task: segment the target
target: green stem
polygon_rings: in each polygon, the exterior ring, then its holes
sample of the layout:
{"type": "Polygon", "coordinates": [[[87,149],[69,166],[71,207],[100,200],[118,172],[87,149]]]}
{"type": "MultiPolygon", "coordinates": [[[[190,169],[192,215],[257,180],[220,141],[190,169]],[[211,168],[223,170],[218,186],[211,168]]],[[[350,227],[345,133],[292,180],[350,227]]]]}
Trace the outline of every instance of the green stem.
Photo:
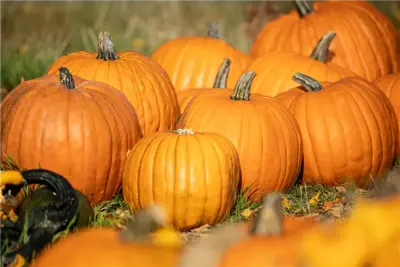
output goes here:
{"type": "Polygon", "coordinates": [[[227,82],[229,74],[231,62],[232,61],[228,58],[224,58],[224,59],[220,67],[219,67],[213,87],[214,88],[227,88],[227,82]]]}
{"type": "Polygon", "coordinates": [[[217,23],[215,22],[211,22],[210,24],[209,22],[207,36],[209,37],[218,38],[216,39],[221,39],[220,33],[219,31],[219,27],[217,23]]]}
{"type": "Polygon", "coordinates": [[[309,92],[315,92],[319,91],[324,88],[323,87],[318,81],[311,77],[304,74],[300,73],[297,72],[292,78],[294,81],[298,83],[302,86],[309,92]]]}
{"type": "Polygon", "coordinates": [[[251,234],[259,236],[278,236],[282,234],[283,230],[283,215],[281,210],[282,208],[282,199],[279,193],[273,192],[267,196],[263,199],[262,208],[257,214],[252,226],[252,229],[250,230],[251,234]]]}
{"type": "Polygon", "coordinates": [[[309,14],[315,13],[315,11],[311,3],[310,5],[307,1],[301,0],[294,0],[296,7],[300,17],[303,18],[309,14]]]}
{"type": "Polygon", "coordinates": [[[310,56],[310,58],[326,63],[328,59],[329,49],[330,46],[336,35],[337,34],[333,31],[328,31],[318,42],[316,46],[312,52],[310,56]]]}
{"type": "Polygon", "coordinates": [[[256,73],[252,71],[248,71],[241,76],[235,86],[233,94],[230,98],[233,100],[242,100],[249,101],[250,99],[250,91],[252,82],[256,75],[256,73]]]}
{"type": "Polygon", "coordinates": [[[96,58],[98,59],[102,59],[106,61],[109,60],[115,60],[119,58],[114,47],[114,45],[111,39],[111,35],[108,32],[102,31],[99,32],[98,47],[98,54],[96,58]]]}
{"type": "Polygon", "coordinates": [[[70,90],[74,89],[75,87],[74,81],[72,76],[68,69],[64,67],[60,67],[59,69],[60,75],[59,74],[60,79],[60,83],[64,86],[70,90]]]}

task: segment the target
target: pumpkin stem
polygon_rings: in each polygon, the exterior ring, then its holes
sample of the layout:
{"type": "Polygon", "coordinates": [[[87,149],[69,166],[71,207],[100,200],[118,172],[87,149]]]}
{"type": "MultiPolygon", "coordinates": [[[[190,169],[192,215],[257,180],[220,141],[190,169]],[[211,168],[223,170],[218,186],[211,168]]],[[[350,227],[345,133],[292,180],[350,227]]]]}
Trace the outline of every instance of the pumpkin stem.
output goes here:
{"type": "Polygon", "coordinates": [[[332,42],[336,35],[337,34],[333,31],[328,31],[318,42],[316,46],[312,52],[310,56],[310,58],[326,63],[328,58],[329,48],[332,42]]]}
{"type": "Polygon", "coordinates": [[[60,67],[59,70],[60,76],[59,74],[60,79],[60,83],[64,86],[70,90],[74,89],[75,87],[74,81],[72,76],[68,69],[64,67],[60,67]]]}
{"type": "Polygon", "coordinates": [[[109,60],[115,60],[119,58],[116,53],[113,42],[112,42],[110,33],[104,31],[100,31],[99,33],[98,42],[98,55],[95,57],[98,59],[102,59],[106,61],[109,60]]]}
{"type": "Polygon", "coordinates": [[[227,81],[230,69],[231,61],[230,59],[226,58],[224,58],[224,59],[220,67],[219,67],[213,87],[214,88],[227,88],[227,81]]]}
{"type": "Polygon", "coordinates": [[[277,236],[282,234],[283,228],[282,230],[283,215],[281,211],[282,205],[282,198],[278,192],[271,192],[268,196],[264,197],[261,210],[257,214],[250,231],[253,235],[262,236],[277,236]]]}
{"type": "Polygon", "coordinates": [[[242,74],[235,86],[233,94],[230,98],[233,100],[242,100],[249,101],[250,99],[250,90],[252,82],[256,75],[256,73],[252,71],[245,72],[247,73],[242,74]]]}
{"type": "Polygon", "coordinates": [[[294,81],[298,83],[302,86],[309,92],[313,92],[320,91],[323,87],[318,81],[311,77],[304,74],[300,73],[297,72],[292,78],[294,81]]]}
{"type": "Polygon", "coordinates": [[[209,22],[207,36],[209,37],[218,38],[216,39],[221,39],[221,36],[219,30],[219,25],[215,22],[211,22],[210,24],[209,22]]]}
{"type": "Polygon", "coordinates": [[[193,129],[178,129],[175,131],[173,131],[179,135],[187,134],[192,135],[195,133],[191,130],[193,129]]]}
{"type": "Polygon", "coordinates": [[[120,232],[120,237],[121,241],[127,241],[129,242],[139,240],[145,241],[149,241],[151,237],[150,234],[159,228],[166,226],[167,218],[165,211],[160,206],[156,205],[152,205],[139,211],[128,221],[126,225],[126,229],[120,232]]]}
{"type": "Polygon", "coordinates": [[[314,13],[315,13],[315,11],[311,3],[311,6],[307,1],[301,0],[294,0],[299,16],[302,18],[309,14],[314,13]]]}

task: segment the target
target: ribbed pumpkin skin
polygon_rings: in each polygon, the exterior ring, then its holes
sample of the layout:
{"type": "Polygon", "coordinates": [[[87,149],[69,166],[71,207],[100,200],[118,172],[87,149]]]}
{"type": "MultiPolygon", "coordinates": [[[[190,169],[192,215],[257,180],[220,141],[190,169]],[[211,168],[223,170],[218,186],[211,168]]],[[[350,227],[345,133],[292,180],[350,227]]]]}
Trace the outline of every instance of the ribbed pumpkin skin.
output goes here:
{"type": "Polygon", "coordinates": [[[1,104],[1,151],[3,161],[5,152],[13,158],[20,167],[30,169],[40,167],[56,172],[68,179],[76,189],[87,195],[92,204],[96,204],[103,200],[111,199],[122,184],[120,176],[127,153],[142,136],[137,116],[134,109],[125,96],[115,89],[105,84],[93,81],[89,81],[74,77],[76,89],[70,90],[60,84],[58,75],[54,74],[23,82],[10,92],[1,104]]]}
{"type": "Polygon", "coordinates": [[[168,41],[154,50],[150,57],[162,66],[168,74],[176,91],[179,92],[189,88],[212,88],[219,68],[224,58],[229,58],[231,62],[228,82],[228,86],[233,87],[235,83],[250,63],[250,58],[245,54],[236,49],[223,40],[211,37],[182,37],[168,41]]]}
{"type": "Polygon", "coordinates": [[[212,133],[195,133],[194,135],[186,134],[179,135],[173,132],[158,132],[139,141],[129,154],[125,166],[123,176],[123,193],[124,199],[129,205],[133,211],[137,211],[154,202],[165,208],[169,218],[175,227],[180,230],[188,230],[206,224],[213,224],[222,222],[226,219],[235,203],[240,180],[240,165],[238,156],[234,146],[223,136],[212,133]]]}
{"type": "Polygon", "coordinates": [[[201,95],[194,99],[177,121],[177,128],[188,128],[198,132],[214,132],[224,135],[232,142],[238,151],[242,172],[242,189],[250,186],[251,200],[259,200],[261,193],[267,193],[271,191],[284,191],[292,185],[299,171],[302,160],[302,144],[299,128],[293,116],[275,100],[272,98],[252,93],[249,101],[235,101],[230,99],[232,89],[215,89],[214,91],[201,95]]]}
{"type": "MultiPolygon", "coordinates": [[[[394,74],[389,74],[382,77],[376,80],[374,83],[377,86],[382,90],[389,99],[393,106],[396,112],[397,120],[400,128],[400,73],[392,73],[394,74]]],[[[397,155],[400,156],[400,143],[399,141],[399,146],[397,151],[397,155]]],[[[399,127],[399,131],[400,133],[400,129],[399,127]]]]}
{"type": "Polygon", "coordinates": [[[300,93],[299,89],[282,93],[276,97],[295,117],[300,127],[303,140],[304,163],[303,181],[309,183],[323,183],[329,185],[341,184],[352,179],[360,186],[365,186],[371,182],[371,178],[383,175],[390,167],[394,161],[399,140],[399,135],[395,112],[388,98],[376,87],[362,78],[350,77],[334,83],[324,83],[325,87],[320,92],[306,92],[300,93]]]}
{"type": "Polygon", "coordinates": [[[210,90],[218,90],[218,88],[191,88],[193,89],[188,89],[177,93],[178,103],[180,108],[180,112],[182,113],[186,107],[193,99],[202,94],[210,92],[210,90]]]}
{"type": "Polygon", "coordinates": [[[170,80],[168,76],[165,72],[159,65],[142,54],[134,51],[117,53],[119,59],[112,61],[106,61],[102,59],[96,59],[97,53],[91,53],[83,51],[79,51],[61,57],[52,64],[48,71],[49,74],[56,73],[60,66],[67,67],[73,75],[78,76],[84,79],[99,81],[108,84],[117,89],[125,94],[135,109],[140,123],[144,137],[156,131],[162,131],[169,130],[172,126],[179,114],[179,109],[175,92],[170,80]]]}
{"type": "Polygon", "coordinates": [[[182,252],[180,247],[167,247],[148,244],[124,243],[120,241],[118,232],[112,228],[88,228],[75,233],[71,233],[65,238],[54,243],[34,260],[31,267],[47,267],[51,266],[64,267],[89,267],[93,266],[100,267],[129,267],[133,266],[150,267],[160,266],[175,267],[182,252]]]}
{"type": "Polygon", "coordinates": [[[338,34],[330,47],[333,54],[332,62],[349,69],[370,81],[391,72],[399,71],[400,63],[400,44],[397,30],[389,19],[382,14],[371,4],[366,1],[322,1],[312,3],[316,13],[307,15],[302,19],[295,10],[268,23],[258,35],[251,49],[250,55],[254,58],[275,51],[287,51],[298,52],[306,56],[310,55],[316,42],[330,29],[338,34]]]}
{"type": "Polygon", "coordinates": [[[256,72],[257,74],[252,84],[252,92],[273,97],[280,93],[299,86],[296,82],[292,80],[293,75],[297,72],[305,74],[321,81],[330,81],[334,82],[346,77],[353,77],[357,76],[353,72],[338,65],[330,63],[326,64],[320,61],[312,59],[310,57],[290,52],[273,52],[255,59],[249,67],[249,70],[256,72]]]}

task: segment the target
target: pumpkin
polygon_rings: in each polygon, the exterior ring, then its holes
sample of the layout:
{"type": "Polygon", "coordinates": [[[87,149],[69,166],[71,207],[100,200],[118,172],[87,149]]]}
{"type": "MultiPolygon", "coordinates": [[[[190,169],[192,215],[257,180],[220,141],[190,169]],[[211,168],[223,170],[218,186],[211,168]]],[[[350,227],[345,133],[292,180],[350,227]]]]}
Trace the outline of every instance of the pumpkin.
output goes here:
{"type": "Polygon", "coordinates": [[[336,185],[351,181],[362,187],[369,185],[372,177],[381,177],[390,168],[394,161],[399,140],[398,127],[394,109],[389,100],[376,86],[360,77],[349,77],[333,83],[325,82],[323,86],[316,80],[304,74],[296,73],[293,78],[298,83],[304,87],[276,95],[276,99],[282,103],[295,117],[300,127],[303,141],[304,159],[303,182],[310,183],[323,183],[329,185],[336,185]]]}
{"type": "Polygon", "coordinates": [[[94,81],[89,81],[71,75],[67,68],[60,68],[60,75],[51,74],[38,78],[23,82],[10,92],[1,104],[1,153],[4,160],[5,154],[12,157],[18,165],[28,169],[34,168],[38,166],[55,172],[67,178],[75,188],[85,194],[93,205],[112,198],[120,187],[121,183],[120,176],[127,152],[142,136],[137,116],[133,107],[122,93],[106,84],[94,81]]]}
{"type": "MultiPolygon", "coordinates": [[[[180,107],[180,112],[182,113],[188,104],[196,97],[201,94],[208,92],[211,88],[191,88],[193,89],[189,89],[181,91],[177,93],[178,102],[180,107]]],[[[227,82],[228,76],[230,69],[231,62],[232,61],[225,57],[219,69],[212,89],[211,90],[217,88],[227,88],[227,82]]]]}
{"type": "Polygon", "coordinates": [[[271,52],[263,56],[256,58],[249,67],[248,69],[257,73],[252,86],[252,92],[261,94],[273,97],[280,93],[298,86],[292,79],[293,76],[297,71],[313,77],[319,80],[333,82],[346,77],[358,76],[351,71],[333,63],[326,63],[329,56],[329,45],[334,39],[336,35],[334,31],[328,31],[319,41],[310,56],[306,56],[293,52],[271,52]]]}
{"type": "Polygon", "coordinates": [[[297,267],[299,257],[300,233],[312,229],[317,225],[316,222],[310,219],[296,219],[292,217],[287,218],[283,216],[281,211],[282,207],[280,194],[274,192],[264,198],[262,207],[257,216],[251,223],[227,225],[215,230],[207,237],[200,239],[198,243],[185,247],[180,261],[177,267],[200,267],[204,266],[235,267],[249,266],[258,267],[297,267]],[[250,225],[250,230],[246,227],[250,225]]]}
{"type": "Polygon", "coordinates": [[[249,57],[232,46],[224,40],[220,38],[216,27],[209,29],[209,35],[205,37],[181,37],[170,40],[155,49],[152,53],[150,57],[162,66],[166,71],[170,77],[176,91],[179,92],[191,88],[212,88],[219,67],[224,58],[228,58],[232,61],[230,75],[228,79],[228,86],[233,86],[235,82],[247,67],[250,63],[249,57]]]}
{"type": "Polygon", "coordinates": [[[270,22],[261,30],[251,48],[250,55],[254,58],[274,51],[289,52],[297,52],[306,56],[310,54],[319,38],[329,30],[337,32],[337,38],[332,42],[331,49],[332,53],[330,61],[351,70],[355,73],[371,81],[388,73],[399,71],[400,63],[400,45],[398,31],[389,19],[381,13],[368,1],[323,1],[310,4],[302,0],[295,0],[297,9],[270,22]]]}
{"type": "MultiPolygon", "coordinates": [[[[149,267],[157,266],[174,267],[181,253],[181,239],[179,234],[167,228],[161,228],[154,231],[144,225],[144,224],[137,228],[127,228],[126,230],[118,231],[112,228],[102,227],[83,229],[70,234],[54,243],[35,260],[31,266],[36,267],[54,266],[61,267],[85,267],[89,266],[104,267],[111,267],[115,266],[122,267],[134,266],[149,267]]],[[[142,213],[134,218],[138,222],[143,221],[148,223],[148,218],[143,218],[143,215],[147,216],[150,214],[142,213]]]]}
{"type": "Polygon", "coordinates": [[[73,52],[58,59],[52,64],[48,71],[48,74],[55,74],[60,66],[67,67],[73,75],[78,76],[84,79],[97,81],[106,83],[124,93],[136,111],[142,131],[144,136],[156,131],[170,130],[179,114],[179,108],[174,89],[168,76],[162,68],[155,62],[139,52],[129,51],[120,52],[116,53],[109,33],[100,31],[99,35],[98,54],[84,51],[73,52]]]}
{"type": "MultiPolygon", "coordinates": [[[[43,206],[56,201],[57,197],[50,189],[46,187],[42,187],[35,190],[30,193],[25,199],[20,207],[19,206],[18,218],[21,225],[24,225],[25,221],[25,214],[29,213],[29,211],[37,207],[43,206]]],[[[86,196],[76,189],[75,192],[79,201],[79,213],[77,218],[76,227],[84,227],[89,225],[94,218],[94,211],[90,204],[90,203],[86,196]]]]}
{"type": "Polygon", "coordinates": [[[159,132],[140,140],[131,151],[128,156],[123,173],[123,198],[133,211],[137,211],[153,203],[157,203],[165,208],[170,221],[176,229],[187,230],[195,228],[205,224],[213,225],[226,219],[235,203],[240,181],[240,165],[238,156],[234,146],[223,136],[213,133],[195,133],[188,129],[179,129],[175,131],[159,132]]]}
{"type": "MultiPolygon", "coordinates": [[[[381,77],[374,81],[374,84],[382,90],[389,99],[394,107],[395,109],[399,126],[400,128],[400,73],[393,73],[381,77]]],[[[397,152],[397,155],[400,156],[400,141],[397,152]]]]}
{"type": "Polygon", "coordinates": [[[250,71],[241,76],[234,89],[216,89],[205,94],[197,96],[186,108],[175,124],[179,128],[189,128],[196,132],[213,132],[221,134],[228,138],[234,145],[238,152],[242,171],[242,190],[247,198],[258,201],[262,195],[272,191],[284,191],[290,188],[295,181],[300,170],[302,159],[302,143],[299,128],[295,119],[279,102],[270,97],[257,94],[250,94],[251,84],[256,74],[250,71]]]}

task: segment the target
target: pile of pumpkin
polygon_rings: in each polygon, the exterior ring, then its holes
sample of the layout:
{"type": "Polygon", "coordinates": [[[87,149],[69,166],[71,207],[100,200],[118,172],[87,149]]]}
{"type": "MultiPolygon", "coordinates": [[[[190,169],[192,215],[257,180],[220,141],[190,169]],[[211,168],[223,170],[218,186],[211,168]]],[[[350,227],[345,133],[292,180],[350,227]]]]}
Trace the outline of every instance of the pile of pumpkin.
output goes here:
{"type": "Polygon", "coordinates": [[[310,3],[297,0],[295,10],[267,24],[257,37],[249,54],[242,53],[220,38],[214,23],[206,37],[184,37],[173,39],[158,47],[149,57],[134,51],[116,52],[109,32],[99,32],[98,54],[80,50],[55,60],[45,76],[23,82],[11,91],[1,104],[1,155],[13,158],[21,167],[29,169],[40,167],[61,174],[94,205],[112,198],[121,189],[124,198],[134,213],[157,202],[165,209],[167,221],[177,230],[187,230],[206,224],[214,225],[225,220],[235,203],[239,191],[245,192],[247,197],[256,202],[272,191],[284,192],[297,181],[335,185],[353,180],[359,187],[368,187],[375,177],[380,178],[390,169],[400,152],[399,133],[400,103],[400,46],[399,33],[389,20],[367,1],[329,1],[310,3]]]}

